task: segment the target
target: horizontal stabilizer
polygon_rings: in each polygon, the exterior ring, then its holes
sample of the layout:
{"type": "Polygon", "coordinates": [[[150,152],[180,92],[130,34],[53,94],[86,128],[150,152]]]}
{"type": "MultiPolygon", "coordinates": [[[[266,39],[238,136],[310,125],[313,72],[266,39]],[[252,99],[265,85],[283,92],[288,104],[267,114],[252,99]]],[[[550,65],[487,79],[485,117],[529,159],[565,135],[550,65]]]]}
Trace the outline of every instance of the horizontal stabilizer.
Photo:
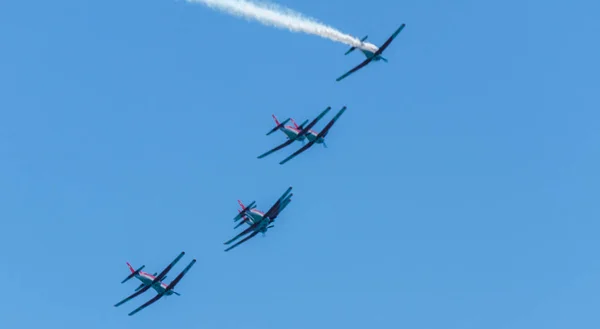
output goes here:
{"type": "Polygon", "coordinates": [[[142,269],[145,268],[145,265],[142,265],[141,267],[133,272],[122,281],[121,283],[124,283],[134,277],[139,274],[142,269]]]}
{"type": "Polygon", "coordinates": [[[290,121],[290,118],[287,119],[280,123],[266,134],[267,136],[280,129],[284,127],[286,123],[290,121]]]}
{"type": "MultiPolygon", "coordinates": [[[[347,55],[349,54],[356,49],[356,47],[352,47],[344,54],[347,55]]],[[[361,42],[361,43],[365,41],[368,37],[368,35],[364,37],[360,40],[361,42]]]]}
{"type": "Polygon", "coordinates": [[[236,221],[237,221],[243,218],[246,213],[250,210],[256,208],[255,201],[252,201],[249,205],[245,207],[241,210],[239,211],[238,215],[235,216],[233,220],[236,221]]]}

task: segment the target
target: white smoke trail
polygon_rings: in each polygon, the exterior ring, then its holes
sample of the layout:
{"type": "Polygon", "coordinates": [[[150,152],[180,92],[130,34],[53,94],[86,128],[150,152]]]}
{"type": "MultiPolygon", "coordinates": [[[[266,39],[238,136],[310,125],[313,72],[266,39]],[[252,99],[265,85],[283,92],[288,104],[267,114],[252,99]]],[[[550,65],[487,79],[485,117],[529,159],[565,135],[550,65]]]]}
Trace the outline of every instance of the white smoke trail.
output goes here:
{"type": "Polygon", "coordinates": [[[378,48],[369,42],[361,43],[359,39],[312,19],[290,9],[269,3],[252,2],[251,0],[185,0],[191,3],[201,3],[216,10],[220,10],[229,14],[255,20],[265,25],[287,29],[293,32],[302,32],[315,35],[352,46],[375,52],[378,48]]]}

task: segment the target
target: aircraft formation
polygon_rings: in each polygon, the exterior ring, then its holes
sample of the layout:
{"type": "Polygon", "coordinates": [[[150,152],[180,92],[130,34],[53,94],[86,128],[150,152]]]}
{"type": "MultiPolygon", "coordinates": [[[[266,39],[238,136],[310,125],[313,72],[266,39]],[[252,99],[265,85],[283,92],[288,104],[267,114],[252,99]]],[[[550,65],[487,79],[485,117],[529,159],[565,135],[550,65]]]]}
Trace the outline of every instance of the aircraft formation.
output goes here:
{"type": "MultiPolygon", "coordinates": [[[[347,109],[344,105],[320,132],[311,129],[332,109],[328,107],[311,121],[307,120],[298,125],[291,117],[280,123],[274,114],[275,127],[265,135],[270,135],[277,131],[281,131],[288,138],[285,142],[258,156],[261,159],[292,144],[297,141],[304,145],[279,163],[284,164],[310,148],[315,144],[320,144],[327,148],[325,139],[331,128],[347,109]]],[[[238,199],[238,203],[241,208],[233,219],[236,224],[234,230],[243,225],[248,225],[245,229],[234,237],[224,243],[227,247],[224,251],[229,251],[249,240],[260,233],[264,234],[274,226],[275,220],[289,204],[293,195],[291,186],[273,204],[266,212],[258,210],[254,200],[246,206],[238,199]]],[[[132,294],[113,306],[117,307],[153,288],[157,293],[154,297],[131,312],[130,317],[165,296],[180,295],[174,288],[195,263],[196,259],[192,260],[176,278],[168,284],[164,282],[168,273],[186,253],[182,251],[162,272],[151,274],[142,271],[145,265],[135,270],[128,262],[127,265],[131,273],[120,283],[124,283],[135,277],[141,282],[132,294]]],[[[388,61],[381,55],[384,51],[404,28],[406,24],[402,24],[385,42],[382,46],[373,51],[367,47],[352,47],[344,54],[347,55],[358,48],[366,57],[364,61],[335,80],[340,81],[374,61],[388,61]]],[[[361,39],[361,45],[368,38],[366,36],[361,39]]]]}

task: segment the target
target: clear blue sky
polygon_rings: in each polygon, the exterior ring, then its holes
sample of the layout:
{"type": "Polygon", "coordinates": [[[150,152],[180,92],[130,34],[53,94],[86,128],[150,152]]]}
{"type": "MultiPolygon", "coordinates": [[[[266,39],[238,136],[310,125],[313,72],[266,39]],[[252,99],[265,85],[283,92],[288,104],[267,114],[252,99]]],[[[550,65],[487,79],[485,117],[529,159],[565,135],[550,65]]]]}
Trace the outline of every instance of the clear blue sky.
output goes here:
{"type": "Polygon", "coordinates": [[[375,63],[337,84],[334,79],[361,61],[362,55],[342,56],[348,47],[317,37],[270,28],[180,1],[68,1],[3,1],[0,6],[0,216],[3,228],[0,240],[0,279],[3,283],[0,322],[2,328],[120,329],[189,328],[447,328],[549,329],[553,328],[600,328],[599,187],[600,99],[597,1],[416,1],[374,0],[369,2],[284,0],[278,2],[356,36],[366,35],[379,45],[403,22],[408,25],[385,53],[390,63],[375,63]],[[270,115],[310,119],[327,106],[349,108],[328,136],[328,150],[317,146],[282,167],[277,163],[299,146],[295,146],[260,161],[256,156],[285,140],[282,134],[264,136],[273,125],[270,115]],[[177,287],[182,296],[167,297],[131,318],[126,314],[153,296],[151,292],[117,309],[112,305],[132,292],[137,283],[118,284],[128,273],[125,261],[158,272],[183,249],[188,254],[170,275],[171,280],[194,256],[199,262],[177,287]],[[279,218],[274,229],[225,254],[222,242],[232,237],[236,200],[255,201],[263,211],[289,186],[294,186],[294,201],[279,218]]]}

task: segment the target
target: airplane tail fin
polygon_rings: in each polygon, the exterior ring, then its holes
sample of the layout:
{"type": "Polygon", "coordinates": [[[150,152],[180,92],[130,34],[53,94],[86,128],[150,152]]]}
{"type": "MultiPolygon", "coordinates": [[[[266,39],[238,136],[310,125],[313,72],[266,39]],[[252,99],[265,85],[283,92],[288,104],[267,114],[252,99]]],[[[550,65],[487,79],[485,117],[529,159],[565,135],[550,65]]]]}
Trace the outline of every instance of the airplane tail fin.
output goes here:
{"type": "Polygon", "coordinates": [[[290,118],[284,120],[281,124],[278,120],[275,115],[272,115],[273,118],[276,124],[276,126],[266,134],[267,136],[280,129],[289,121],[290,121],[290,118]]]}
{"type": "Polygon", "coordinates": [[[138,275],[145,266],[146,265],[142,265],[139,269],[135,270],[133,268],[128,262],[127,264],[130,270],[130,275],[125,278],[121,283],[124,283],[137,275],[138,275]]]}
{"type": "MultiPolygon", "coordinates": [[[[356,49],[356,47],[352,47],[344,54],[347,55],[349,54],[356,49]]],[[[368,37],[368,35],[364,37],[360,40],[361,42],[361,43],[365,41],[368,37]]]]}
{"type": "Polygon", "coordinates": [[[299,127],[293,118],[290,118],[290,119],[292,123],[296,129],[301,129],[300,126],[299,127]]]}
{"type": "Polygon", "coordinates": [[[245,206],[244,205],[239,199],[238,202],[242,209],[240,210],[238,210],[238,216],[237,214],[234,218],[234,221],[237,221],[243,218],[246,218],[246,212],[252,209],[256,208],[255,201],[252,201],[249,205],[245,206]]]}

